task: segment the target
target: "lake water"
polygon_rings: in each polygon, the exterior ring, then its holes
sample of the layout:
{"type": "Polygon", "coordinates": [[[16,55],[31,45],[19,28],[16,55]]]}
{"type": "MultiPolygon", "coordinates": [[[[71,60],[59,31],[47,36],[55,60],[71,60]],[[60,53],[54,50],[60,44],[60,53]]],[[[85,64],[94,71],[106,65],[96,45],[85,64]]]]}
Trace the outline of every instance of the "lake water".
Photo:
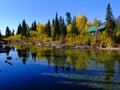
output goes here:
{"type": "Polygon", "coordinates": [[[120,51],[114,51],[86,50],[72,50],[56,49],[42,48],[38,46],[18,45],[11,45],[12,47],[10,51],[5,53],[0,53],[0,90],[120,90],[120,51]],[[11,60],[7,60],[8,55],[9,56],[13,57],[12,58],[11,60]]]}

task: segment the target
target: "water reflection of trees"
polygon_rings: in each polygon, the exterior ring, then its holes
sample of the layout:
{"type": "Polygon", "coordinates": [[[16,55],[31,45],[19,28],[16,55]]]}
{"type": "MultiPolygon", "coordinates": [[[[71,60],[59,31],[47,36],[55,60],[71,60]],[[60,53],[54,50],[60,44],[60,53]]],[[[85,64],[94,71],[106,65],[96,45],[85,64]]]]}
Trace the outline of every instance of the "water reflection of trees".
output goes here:
{"type": "Polygon", "coordinates": [[[117,61],[119,65],[119,69],[120,67],[120,62],[119,57],[120,59],[120,53],[118,52],[105,51],[95,50],[97,51],[91,50],[92,51],[88,50],[87,51],[83,50],[66,50],[56,49],[42,48],[38,46],[34,46],[20,45],[15,45],[15,48],[17,48],[18,55],[22,60],[24,64],[26,63],[30,56],[31,54],[32,60],[36,61],[36,60],[40,61],[43,60],[47,60],[48,64],[49,67],[52,63],[55,67],[59,67],[62,68],[63,72],[65,70],[70,70],[70,68],[72,68],[76,70],[84,70],[88,67],[90,66],[90,61],[92,60],[94,63],[94,67],[99,67],[100,63],[104,65],[107,70],[107,66],[110,66],[114,68],[115,62],[117,61]],[[111,64],[109,65],[106,64],[111,64]]]}
{"type": "Polygon", "coordinates": [[[115,72],[119,72],[117,71],[115,71],[115,65],[117,61],[119,69],[120,72],[120,61],[119,63],[120,59],[120,55],[119,51],[98,51],[94,52],[91,53],[94,53],[90,55],[92,59],[96,61],[97,59],[98,62],[103,64],[105,69],[104,76],[104,81],[105,85],[104,83],[104,89],[107,90],[111,90],[111,85],[114,79],[114,76],[115,72]],[[93,58],[93,55],[95,55],[95,58],[93,58]]]}
{"type": "Polygon", "coordinates": [[[24,45],[19,45],[17,49],[18,55],[22,60],[23,64],[25,64],[29,57],[29,47],[24,45]]]}
{"type": "Polygon", "coordinates": [[[58,73],[58,69],[61,68],[63,72],[64,71],[70,71],[72,69],[80,71],[84,70],[88,67],[90,66],[90,65],[91,60],[94,64],[94,67],[97,68],[98,68],[100,64],[103,64],[105,69],[104,76],[105,89],[108,90],[110,89],[110,86],[114,78],[115,69],[114,69],[116,62],[118,63],[119,71],[118,71],[120,76],[120,52],[118,51],[109,51],[95,50],[97,51],[91,50],[74,50],[54,49],[46,48],[42,48],[38,46],[33,46],[22,45],[18,45],[14,46],[17,48],[18,55],[22,60],[24,65],[26,63],[30,56],[31,54],[32,60],[36,61],[36,60],[40,61],[43,60],[47,60],[48,64],[48,66],[53,65],[54,65],[55,71],[57,73],[58,73]]]}

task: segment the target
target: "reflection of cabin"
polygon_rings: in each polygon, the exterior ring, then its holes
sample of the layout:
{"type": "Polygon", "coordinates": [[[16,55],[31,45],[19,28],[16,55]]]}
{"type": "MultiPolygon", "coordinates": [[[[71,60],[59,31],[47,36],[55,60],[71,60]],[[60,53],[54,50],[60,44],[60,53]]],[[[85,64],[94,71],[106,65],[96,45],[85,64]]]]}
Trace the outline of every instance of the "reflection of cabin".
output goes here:
{"type": "Polygon", "coordinates": [[[105,27],[105,25],[102,25],[97,28],[97,26],[90,27],[88,28],[88,32],[92,34],[93,36],[95,34],[96,30],[100,31],[100,32],[104,31],[105,27]]]}

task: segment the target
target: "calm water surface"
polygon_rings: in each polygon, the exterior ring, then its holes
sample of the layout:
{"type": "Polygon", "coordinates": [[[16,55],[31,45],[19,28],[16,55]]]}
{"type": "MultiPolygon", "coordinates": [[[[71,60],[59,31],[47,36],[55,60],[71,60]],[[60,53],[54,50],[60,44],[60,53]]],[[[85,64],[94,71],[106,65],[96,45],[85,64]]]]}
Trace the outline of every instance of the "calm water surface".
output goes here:
{"type": "Polygon", "coordinates": [[[5,53],[0,53],[0,90],[120,90],[120,52],[118,51],[101,51],[95,50],[97,51],[90,50],[92,51],[86,50],[70,50],[54,49],[42,48],[37,46],[17,45],[12,45],[12,47],[10,51],[5,53]],[[7,56],[12,56],[12,60],[7,60],[7,56]]]}

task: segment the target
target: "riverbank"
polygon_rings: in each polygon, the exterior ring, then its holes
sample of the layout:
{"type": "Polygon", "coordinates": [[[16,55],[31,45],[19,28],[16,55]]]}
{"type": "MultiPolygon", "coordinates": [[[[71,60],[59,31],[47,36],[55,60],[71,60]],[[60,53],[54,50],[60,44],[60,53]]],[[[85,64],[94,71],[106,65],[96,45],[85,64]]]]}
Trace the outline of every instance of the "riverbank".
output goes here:
{"type": "Polygon", "coordinates": [[[64,43],[59,42],[49,43],[33,42],[25,41],[19,41],[15,42],[9,42],[7,43],[14,44],[19,44],[32,45],[36,45],[42,47],[49,48],[53,48],[66,49],[75,49],[88,50],[107,50],[120,51],[120,47],[111,47],[113,46],[109,47],[105,47],[95,46],[81,45],[68,46],[64,43]]]}

